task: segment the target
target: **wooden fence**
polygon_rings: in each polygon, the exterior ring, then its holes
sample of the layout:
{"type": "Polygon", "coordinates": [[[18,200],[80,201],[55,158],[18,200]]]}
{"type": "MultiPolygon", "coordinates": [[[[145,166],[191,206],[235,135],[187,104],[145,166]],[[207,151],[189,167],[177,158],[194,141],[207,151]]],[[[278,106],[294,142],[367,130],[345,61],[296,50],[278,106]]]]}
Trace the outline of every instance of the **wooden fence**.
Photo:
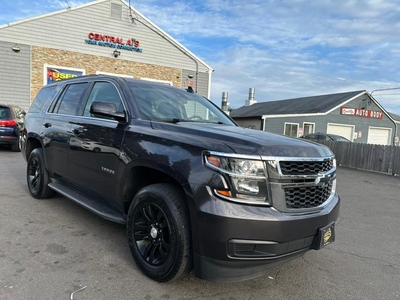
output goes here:
{"type": "Polygon", "coordinates": [[[388,146],[368,144],[359,143],[339,142],[327,141],[323,143],[332,150],[336,157],[338,165],[360,169],[368,170],[396,175],[400,175],[400,147],[396,146],[388,146]]]}

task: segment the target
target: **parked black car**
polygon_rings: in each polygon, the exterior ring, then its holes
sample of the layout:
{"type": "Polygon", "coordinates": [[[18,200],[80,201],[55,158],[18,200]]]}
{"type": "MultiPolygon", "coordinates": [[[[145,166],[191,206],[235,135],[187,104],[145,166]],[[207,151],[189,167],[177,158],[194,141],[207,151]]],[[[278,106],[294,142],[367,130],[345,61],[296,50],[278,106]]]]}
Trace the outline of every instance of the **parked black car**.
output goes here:
{"type": "Polygon", "coordinates": [[[333,242],[335,237],[335,222],[339,213],[339,198],[336,192],[336,164],[333,154],[327,147],[301,140],[242,128],[211,102],[196,94],[180,89],[146,81],[98,75],[92,75],[57,82],[43,87],[36,97],[26,117],[23,141],[23,154],[27,161],[27,183],[32,196],[39,199],[49,197],[56,191],[106,219],[126,225],[130,250],[139,268],[150,278],[162,282],[180,278],[194,267],[196,276],[213,281],[237,281],[262,275],[269,268],[299,256],[311,249],[319,249],[333,242]]]}
{"type": "Polygon", "coordinates": [[[333,134],[321,133],[310,133],[312,134],[308,134],[301,137],[302,138],[316,142],[322,143],[325,141],[330,141],[347,142],[351,142],[350,140],[342,136],[333,134]]]}
{"type": "Polygon", "coordinates": [[[0,104],[0,144],[5,145],[10,145],[12,150],[12,151],[19,152],[20,150],[20,142],[19,144],[20,131],[23,126],[24,121],[25,111],[17,106],[4,104],[0,104]]]}

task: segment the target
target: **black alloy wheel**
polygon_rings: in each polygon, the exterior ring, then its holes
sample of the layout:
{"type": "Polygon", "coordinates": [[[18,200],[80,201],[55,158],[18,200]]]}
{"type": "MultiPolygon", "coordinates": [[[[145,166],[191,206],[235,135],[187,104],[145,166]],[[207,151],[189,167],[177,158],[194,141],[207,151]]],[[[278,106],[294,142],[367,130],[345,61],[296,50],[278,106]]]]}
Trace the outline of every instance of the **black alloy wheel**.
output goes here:
{"type": "Polygon", "coordinates": [[[169,254],[170,248],[170,231],[171,229],[165,214],[163,210],[157,204],[146,202],[140,204],[134,215],[133,233],[135,237],[136,245],[143,259],[151,265],[154,266],[158,266],[165,262],[169,254]]]}
{"type": "Polygon", "coordinates": [[[30,192],[33,197],[39,199],[48,198],[54,195],[55,192],[48,187],[48,184],[50,181],[44,161],[43,153],[42,149],[37,148],[32,151],[29,156],[27,163],[27,180],[28,188],[30,192]]]}
{"type": "Polygon", "coordinates": [[[153,280],[160,282],[165,282],[175,280],[181,278],[191,270],[192,266],[191,241],[189,225],[189,215],[185,196],[182,190],[175,185],[164,183],[148,185],[141,189],[135,196],[132,202],[128,213],[127,224],[127,231],[129,244],[132,255],[136,263],[143,273],[153,280]]]}
{"type": "Polygon", "coordinates": [[[36,194],[40,188],[41,180],[40,172],[41,172],[39,164],[37,157],[34,157],[29,161],[28,166],[28,179],[27,177],[29,188],[30,186],[30,191],[36,194]]]}

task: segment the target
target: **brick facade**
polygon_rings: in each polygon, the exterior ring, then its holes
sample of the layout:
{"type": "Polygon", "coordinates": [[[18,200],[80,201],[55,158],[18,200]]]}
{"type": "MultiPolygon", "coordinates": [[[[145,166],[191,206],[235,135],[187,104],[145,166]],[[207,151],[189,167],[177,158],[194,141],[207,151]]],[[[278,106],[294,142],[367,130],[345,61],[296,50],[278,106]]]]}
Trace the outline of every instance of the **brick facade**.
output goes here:
{"type": "Polygon", "coordinates": [[[182,70],[177,68],[167,67],[125,60],[120,57],[117,58],[91,55],[62,50],[32,46],[31,51],[31,103],[43,84],[44,70],[45,64],[71,68],[85,69],[86,75],[92,74],[96,74],[97,71],[102,72],[129,75],[139,79],[143,77],[160,80],[171,81],[175,87],[182,88],[182,70]]]}

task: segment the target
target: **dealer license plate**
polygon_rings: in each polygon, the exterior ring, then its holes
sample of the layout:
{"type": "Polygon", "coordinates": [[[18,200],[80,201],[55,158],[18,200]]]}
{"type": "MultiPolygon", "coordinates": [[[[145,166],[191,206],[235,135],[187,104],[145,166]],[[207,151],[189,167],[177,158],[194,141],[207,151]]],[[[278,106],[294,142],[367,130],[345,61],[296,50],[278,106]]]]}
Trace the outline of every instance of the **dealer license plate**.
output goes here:
{"type": "Polygon", "coordinates": [[[335,240],[335,223],[333,222],[328,225],[324,227],[319,229],[318,235],[319,243],[319,249],[320,249],[334,242],[335,240]]]}

